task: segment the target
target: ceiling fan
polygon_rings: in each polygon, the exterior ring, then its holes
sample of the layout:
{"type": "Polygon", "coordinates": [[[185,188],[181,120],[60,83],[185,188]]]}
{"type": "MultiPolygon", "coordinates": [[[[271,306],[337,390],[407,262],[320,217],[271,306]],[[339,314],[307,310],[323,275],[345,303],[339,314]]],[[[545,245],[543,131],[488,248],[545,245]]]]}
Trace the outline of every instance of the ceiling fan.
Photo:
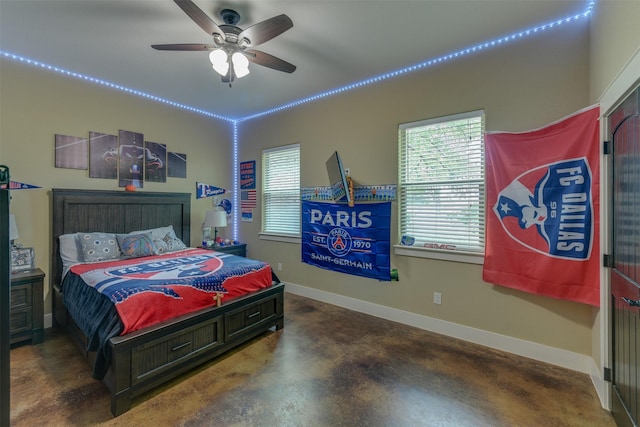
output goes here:
{"type": "Polygon", "coordinates": [[[209,57],[213,67],[222,77],[222,82],[231,84],[235,79],[249,74],[248,64],[250,62],[280,71],[291,73],[296,70],[296,66],[267,53],[252,48],[268,41],[293,27],[293,22],[287,15],[282,14],[253,25],[243,30],[235,25],[240,21],[240,16],[236,11],[229,9],[224,9],[219,13],[224,24],[218,26],[209,16],[190,0],[174,0],[177,5],[199,26],[208,34],[213,37],[213,44],[170,44],[152,45],[151,47],[158,50],[183,51],[210,51],[209,57]]]}

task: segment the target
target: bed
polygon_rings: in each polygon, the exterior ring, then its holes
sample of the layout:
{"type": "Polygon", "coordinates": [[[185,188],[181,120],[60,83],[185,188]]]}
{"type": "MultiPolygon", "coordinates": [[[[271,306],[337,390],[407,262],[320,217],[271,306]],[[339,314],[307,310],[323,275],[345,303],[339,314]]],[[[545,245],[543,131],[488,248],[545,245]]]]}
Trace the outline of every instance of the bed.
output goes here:
{"type": "MultiPolygon", "coordinates": [[[[60,249],[60,237],[75,233],[103,232],[121,235],[137,230],[154,229],[158,227],[171,227],[179,240],[190,246],[190,193],[129,192],[92,190],[52,189],[52,206],[53,224],[51,274],[54,295],[53,308],[55,325],[62,327],[70,334],[92,366],[94,377],[100,377],[111,392],[111,412],[115,417],[130,409],[132,399],[219,355],[272,329],[281,329],[284,323],[283,306],[284,285],[271,273],[271,283],[262,289],[226,298],[218,298],[217,303],[122,335],[112,333],[104,342],[104,347],[97,351],[92,343],[95,339],[88,335],[72,315],[74,308],[65,306],[65,288],[71,290],[70,280],[80,280],[75,273],[65,274],[60,249]]],[[[204,257],[206,251],[201,250],[188,255],[204,257]]]]}

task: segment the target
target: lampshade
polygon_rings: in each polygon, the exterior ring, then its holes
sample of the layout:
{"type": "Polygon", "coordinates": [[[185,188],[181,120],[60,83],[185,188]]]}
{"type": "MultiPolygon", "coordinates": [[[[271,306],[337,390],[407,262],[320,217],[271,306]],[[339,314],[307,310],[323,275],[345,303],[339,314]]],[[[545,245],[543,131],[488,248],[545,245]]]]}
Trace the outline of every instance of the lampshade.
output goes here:
{"type": "Polygon", "coordinates": [[[250,73],[248,66],[249,65],[249,61],[246,56],[239,52],[235,52],[229,57],[229,53],[222,49],[217,49],[210,52],[209,56],[213,69],[222,76],[226,76],[229,71],[229,67],[233,67],[233,75],[238,78],[244,77],[250,73]]]}
{"type": "Polygon", "coordinates": [[[209,54],[209,58],[215,71],[224,77],[228,72],[229,66],[228,57],[227,53],[223,49],[218,49],[213,51],[209,54]]]}
{"type": "Polygon", "coordinates": [[[206,212],[204,224],[203,227],[227,227],[226,215],[226,211],[218,211],[210,210],[206,212]]]}
{"type": "Polygon", "coordinates": [[[249,62],[246,56],[236,51],[231,57],[236,77],[240,78],[245,76],[249,74],[249,67],[248,69],[249,62]]]}
{"type": "Polygon", "coordinates": [[[15,215],[10,213],[9,218],[9,240],[12,241],[18,239],[19,237],[17,226],[15,219],[15,215]]]}

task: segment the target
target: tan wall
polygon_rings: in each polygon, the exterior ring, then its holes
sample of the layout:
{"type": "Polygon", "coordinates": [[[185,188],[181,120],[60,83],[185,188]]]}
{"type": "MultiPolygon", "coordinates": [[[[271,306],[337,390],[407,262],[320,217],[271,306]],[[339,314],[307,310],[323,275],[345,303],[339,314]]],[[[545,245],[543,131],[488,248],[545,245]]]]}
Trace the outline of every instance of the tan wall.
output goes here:
{"type": "MultiPolygon", "coordinates": [[[[15,213],[20,236],[19,243],[35,249],[37,266],[49,276],[51,223],[50,204],[50,189],[55,188],[74,188],[120,190],[117,180],[95,179],[89,177],[88,171],[54,168],[54,134],[60,134],[87,137],[90,130],[117,135],[120,129],[143,133],[147,140],[168,145],[167,150],[187,154],[187,179],[167,178],[167,183],[145,183],[143,191],[189,192],[193,194],[191,222],[192,226],[191,241],[196,244],[201,240],[200,224],[203,220],[205,210],[211,207],[211,199],[195,200],[195,182],[199,181],[226,188],[231,186],[232,166],[230,145],[231,137],[231,125],[225,122],[198,115],[133,96],[8,60],[0,60],[0,118],[0,163],[10,167],[13,180],[40,186],[41,189],[12,191],[11,212],[15,213]]],[[[51,313],[50,287],[46,286],[45,313],[51,313]]]]}
{"type": "Polygon", "coordinates": [[[640,14],[640,0],[598,0],[595,5],[591,28],[590,41],[590,98],[595,104],[619,74],[632,57],[640,48],[640,31],[638,27],[638,18],[640,14]]]}
{"type": "MultiPolygon", "coordinates": [[[[240,135],[240,160],[258,160],[258,177],[261,172],[261,149],[298,142],[301,146],[301,186],[329,185],[324,162],[334,150],[338,150],[346,167],[350,168],[353,179],[362,184],[382,184],[397,183],[397,124],[478,109],[485,109],[487,130],[521,131],[538,127],[588,106],[588,26],[586,22],[558,29],[537,37],[461,59],[400,78],[335,96],[242,124],[240,135]]],[[[259,208],[252,223],[241,223],[241,238],[247,241],[249,256],[284,265],[280,277],[285,281],[370,302],[583,354],[591,355],[591,334],[595,310],[586,305],[540,297],[488,284],[481,280],[481,266],[392,255],[391,265],[399,269],[400,281],[388,283],[332,272],[301,263],[300,245],[258,239],[261,221],[259,208]],[[432,304],[433,291],[442,292],[442,305],[432,304]]],[[[397,203],[393,202],[392,243],[397,243],[397,203]]]]}

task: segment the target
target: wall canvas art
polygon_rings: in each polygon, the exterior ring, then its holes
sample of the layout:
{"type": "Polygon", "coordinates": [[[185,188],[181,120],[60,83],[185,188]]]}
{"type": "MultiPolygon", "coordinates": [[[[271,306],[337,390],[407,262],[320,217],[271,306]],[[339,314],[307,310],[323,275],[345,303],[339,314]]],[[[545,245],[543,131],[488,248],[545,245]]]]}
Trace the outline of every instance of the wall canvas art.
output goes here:
{"type": "Polygon", "coordinates": [[[173,152],[168,152],[168,177],[186,178],[186,174],[187,158],[186,154],[177,153],[173,152]]]}
{"type": "Polygon", "coordinates": [[[144,158],[144,177],[146,182],[166,182],[167,172],[167,154],[166,145],[154,142],[146,141],[145,143],[144,158]]]}
{"type": "Polygon", "coordinates": [[[142,188],[144,184],[143,176],[144,170],[144,137],[142,133],[132,132],[133,131],[119,130],[119,187],[125,187],[130,184],[138,188],[142,188]]]}
{"type": "Polygon", "coordinates": [[[90,131],[89,136],[89,176],[92,178],[117,179],[118,169],[118,136],[90,131]]]}
{"type": "Polygon", "coordinates": [[[79,137],[66,135],[55,134],[55,168],[81,169],[88,170],[88,154],[87,139],[79,137]]]}

